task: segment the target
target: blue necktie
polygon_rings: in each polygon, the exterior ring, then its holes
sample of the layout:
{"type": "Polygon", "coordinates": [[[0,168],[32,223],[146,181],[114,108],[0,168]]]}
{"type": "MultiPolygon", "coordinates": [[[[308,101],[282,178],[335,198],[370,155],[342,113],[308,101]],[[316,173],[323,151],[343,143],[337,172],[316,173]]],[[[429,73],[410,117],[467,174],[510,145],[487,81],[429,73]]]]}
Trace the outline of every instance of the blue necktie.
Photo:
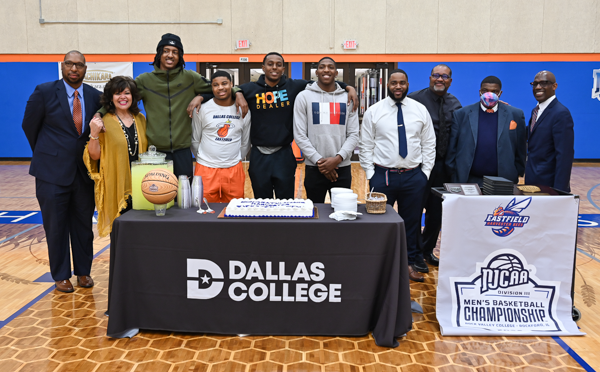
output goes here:
{"type": "Polygon", "coordinates": [[[401,106],[401,103],[395,103],[398,107],[397,119],[398,127],[399,154],[401,157],[406,158],[407,154],[407,143],[406,134],[403,117],[401,106]]]}

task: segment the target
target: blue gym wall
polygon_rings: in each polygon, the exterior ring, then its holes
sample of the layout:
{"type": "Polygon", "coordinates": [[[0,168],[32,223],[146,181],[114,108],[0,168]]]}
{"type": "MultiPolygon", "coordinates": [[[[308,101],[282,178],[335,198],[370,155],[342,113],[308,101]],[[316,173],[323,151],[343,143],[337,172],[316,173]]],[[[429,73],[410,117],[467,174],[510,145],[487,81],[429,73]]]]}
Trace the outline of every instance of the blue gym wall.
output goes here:
{"type": "MultiPolygon", "coordinates": [[[[537,72],[544,69],[552,71],[556,76],[558,84],[557,98],[571,110],[575,124],[575,159],[600,159],[600,148],[597,144],[597,140],[600,136],[600,100],[592,99],[593,69],[600,69],[600,62],[452,62],[447,64],[453,69],[453,81],[450,91],[465,105],[477,102],[479,86],[482,79],[490,74],[500,78],[503,84],[503,93],[501,99],[514,106],[523,109],[527,122],[535,102],[530,84],[537,72]]],[[[22,120],[27,100],[37,84],[57,79],[58,75],[58,63],[39,63],[18,62],[14,63],[0,63],[0,79],[3,83],[3,87],[0,91],[0,100],[4,118],[0,123],[0,158],[8,158],[31,157],[31,152],[28,143],[21,129],[22,120]]],[[[410,91],[421,89],[428,86],[430,70],[437,63],[425,62],[400,62],[399,66],[409,74],[410,91]]],[[[133,71],[135,76],[153,70],[147,62],[133,62],[133,71]]],[[[298,78],[302,76],[302,64],[295,61],[292,65],[291,77],[298,78]]],[[[190,63],[189,67],[194,67],[195,63],[190,63]]]]}

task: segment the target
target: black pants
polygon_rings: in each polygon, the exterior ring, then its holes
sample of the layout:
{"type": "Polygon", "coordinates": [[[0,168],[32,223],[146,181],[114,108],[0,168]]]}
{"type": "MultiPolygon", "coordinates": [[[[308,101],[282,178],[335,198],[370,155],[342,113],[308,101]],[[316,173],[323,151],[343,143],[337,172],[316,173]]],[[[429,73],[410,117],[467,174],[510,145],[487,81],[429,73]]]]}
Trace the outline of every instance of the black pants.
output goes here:
{"type": "Polygon", "coordinates": [[[442,199],[431,194],[431,187],[442,187],[444,183],[449,183],[450,179],[447,174],[445,166],[445,159],[436,159],[435,163],[429,178],[428,183],[423,195],[423,206],[426,210],[425,215],[425,226],[421,234],[421,250],[424,256],[431,254],[437,243],[441,227],[442,217],[442,199]]]}
{"type": "Polygon", "coordinates": [[[62,186],[46,182],[36,178],[36,196],[40,205],[48,249],[51,274],[55,282],[71,278],[71,254],[73,259],[74,274],[78,276],[90,275],[93,257],[93,240],[92,221],[95,203],[94,198],[94,184],[89,182],[78,171],[72,184],[67,186],[62,186]]]}
{"type": "Polygon", "coordinates": [[[340,167],[337,171],[338,177],[337,182],[332,182],[325,177],[319,170],[317,166],[307,166],[305,168],[305,177],[304,184],[307,195],[307,198],[316,203],[324,203],[327,192],[334,187],[351,188],[352,177],[351,170],[351,166],[340,167]]]}
{"type": "Polygon", "coordinates": [[[287,199],[294,198],[295,176],[297,165],[291,146],[284,146],[278,151],[272,154],[267,155],[260,152],[257,147],[252,147],[250,155],[250,160],[249,173],[255,198],[273,198],[273,190],[277,199],[287,199]]]}
{"type": "Polygon", "coordinates": [[[190,180],[193,176],[193,172],[194,168],[191,150],[189,147],[184,149],[174,150],[173,152],[167,151],[157,150],[162,152],[166,152],[166,160],[173,160],[174,173],[178,180],[180,175],[187,175],[190,180]]]}
{"type": "Polygon", "coordinates": [[[418,246],[418,242],[422,209],[422,203],[423,193],[427,183],[427,177],[420,168],[416,168],[410,171],[399,173],[388,172],[387,179],[385,169],[375,166],[375,173],[369,182],[370,188],[374,188],[374,192],[380,192],[386,195],[388,204],[393,206],[396,201],[398,202],[398,212],[404,221],[406,234],[408,261],[409,264],[419,263],[423,262],[423,256],[418,246]]]}

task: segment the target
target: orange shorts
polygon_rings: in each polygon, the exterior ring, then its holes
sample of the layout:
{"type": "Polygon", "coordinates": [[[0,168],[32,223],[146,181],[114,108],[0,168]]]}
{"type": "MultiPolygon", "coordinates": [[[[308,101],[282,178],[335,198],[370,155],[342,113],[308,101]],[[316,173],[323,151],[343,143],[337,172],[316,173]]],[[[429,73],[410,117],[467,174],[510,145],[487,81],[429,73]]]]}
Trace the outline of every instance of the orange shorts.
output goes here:
{"type": "Polygon", "coordinates": [[[241,160],[238,164],[229,168],[213,168],[204,166],[196,162],[194,175],[202,177],[204,194],[208,202],[227,203],[236,198],[244,198],[244,190],[245,176],[241,160]]]}

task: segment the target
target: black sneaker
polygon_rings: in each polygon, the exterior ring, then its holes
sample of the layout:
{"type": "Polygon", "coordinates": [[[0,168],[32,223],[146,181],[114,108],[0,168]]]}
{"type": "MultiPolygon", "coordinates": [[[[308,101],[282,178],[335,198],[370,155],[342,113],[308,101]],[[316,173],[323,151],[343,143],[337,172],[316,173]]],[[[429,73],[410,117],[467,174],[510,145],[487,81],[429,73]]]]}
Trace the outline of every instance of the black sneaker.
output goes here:
{"type": "Polygon", "coordinates": [[[415,262],[413,265],[416,270],[421,273],[429,273],[429,269],[427,265],[424,260],[423,260],[419,262],[415,262]]]}

